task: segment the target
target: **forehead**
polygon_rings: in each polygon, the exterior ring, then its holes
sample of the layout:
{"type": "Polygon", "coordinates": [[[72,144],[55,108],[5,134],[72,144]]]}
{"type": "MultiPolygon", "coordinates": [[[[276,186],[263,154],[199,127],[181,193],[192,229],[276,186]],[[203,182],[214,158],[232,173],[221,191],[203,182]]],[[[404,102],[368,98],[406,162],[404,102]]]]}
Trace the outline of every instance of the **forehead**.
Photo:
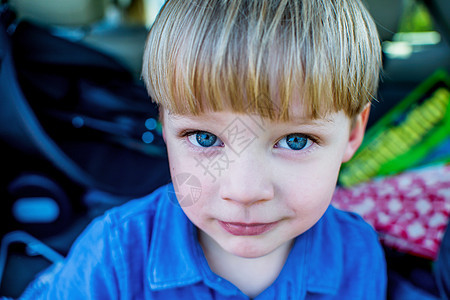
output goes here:
{"type": "Polygon", "coordinates": [[[170,124],[182,127],[185,126],[225,126],[237,119],[243,120],[247,120],[246,123],[258,126],[270,127],[272,129],[278,127],[280,128],[292,126],[305,126],[318,128],[329,129],[338,125],[349,123],[349,119],[343,111],[329,113],[322,117],[316,118],[312,118],[304,114],[300,113],[293,114],[289,120],[271,120],[270,118],[262,116],[258,114],[248,113],[238,113],[230,111],[223,111],[215,112],[211,111],[202,113],[197,115],[189,114],[176,114],[166,110],[164,112],[164,120],[170,124]]]}

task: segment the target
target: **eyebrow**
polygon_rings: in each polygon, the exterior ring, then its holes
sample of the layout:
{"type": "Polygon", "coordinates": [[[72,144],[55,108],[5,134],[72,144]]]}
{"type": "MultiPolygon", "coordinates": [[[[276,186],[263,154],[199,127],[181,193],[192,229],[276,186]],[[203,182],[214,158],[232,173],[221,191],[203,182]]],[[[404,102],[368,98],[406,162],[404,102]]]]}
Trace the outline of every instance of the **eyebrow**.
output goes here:
{"type": "Polygon", "coordinates": [[[329,118],[325,118],[315,119],[309,118],[295,117],[290,120],[286,123],[291,123],[301,125],[307,125],[320,126],[324,126],[331,125],[335,123],[335,120],[329,118]]]}
{"type": "MultiPolygon", "coordinates": [[[[298,126],[315,126],[324,128],[331,125],[335,124],[335,120],[330,118],[326,116],[323,118],[313,118],[301,116],[292,116],[289,121],[279,121],[275,120],[272,121],[281,124],[291,125],[298,126]]],[[[175,114],[171,112],[168,112],[169,117],[176,121],[179,121],[183,123],[188,123],[192,122],[194,123],[209,122],[213,122],[217,123],[221,122],[214,116],[208,115],[207,114],[203,115],[189,115],[175,114]]],[[[262,117],[257,114],[247,114],[243,113],[242,115],[252,117],[262,117]]]]}

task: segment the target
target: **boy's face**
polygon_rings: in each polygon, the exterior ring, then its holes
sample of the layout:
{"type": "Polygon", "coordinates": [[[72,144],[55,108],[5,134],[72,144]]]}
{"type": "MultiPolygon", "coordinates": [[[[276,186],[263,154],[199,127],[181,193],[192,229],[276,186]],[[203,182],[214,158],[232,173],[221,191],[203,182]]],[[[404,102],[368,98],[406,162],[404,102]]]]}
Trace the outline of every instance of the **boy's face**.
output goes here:
{"type": "Polygon", "coordinates": [[[229,112],[215,112],[205,113],[200,116],[185,116],[173,115],[164,110],[164,137],[167,145],[170,167],[175,189],[179,194],[178,199],[190,193],[188,184],[183,184],[179,178],[191,178],[201,193],[191,194],[189,201],[184,198],[180,204],[186,215],[199,228],[199,238],[204,248],[206,243],[214,243],[230,254],[250,258],[263,256],[288,243],[314,225],[324,213],[330,203],[335,187],[341,163],[349,159],[360,145],[363,135],[368,113],[368,109],[357,120],[352,130],[350,126],[350,119],[342,112],[330,114],[324,119],[310,120],[300,115],[296,116],[289,122],[276,122],[253,115],[246,115],[229,112]]]}

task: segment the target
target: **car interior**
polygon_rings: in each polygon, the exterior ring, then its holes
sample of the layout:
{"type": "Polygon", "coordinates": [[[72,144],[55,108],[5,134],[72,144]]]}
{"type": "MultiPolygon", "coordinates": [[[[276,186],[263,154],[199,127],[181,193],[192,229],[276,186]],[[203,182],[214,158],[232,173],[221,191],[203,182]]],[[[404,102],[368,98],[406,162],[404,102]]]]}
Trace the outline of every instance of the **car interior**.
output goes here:
{"type": "MultiPolygon", "coordinates": [[[[169,168],[156,105],[150,101],[141,78],[141,61],[147,33],[164,0],[2,0],[0,7],[0,141],[1,147],[0,216],[3,221],[0,227],[0,296],[17,298],[37,274],[66,256],[73,242],[92,219],[104,213],[108,209],[147,194],[170,181],[169,168]]],[[[342,167],[334,203],[337,207],[358,212],[378,231],[385,250],[389,274],[388,299],[440,299],[431,273],[450,215],[450,32],[450,0],[364,0],[377,25],[383,50],[383,67],[378,94],[374,96],[365,139],[356,156],[342,167]],[[421,198],[399,189],[384,191],[383,187],[404,182],[408,176],[424,178],[421,198]],[[372,191],[375,207],[363,207],[362,189],[372,191]],[[426,217],[407,209],[408,205],[417,208],[418,200],[426,209],[426,217]],[[394,200],[400,203],[395,215],[388,209],[394,200]],[[424,228],[422,237],[416,239],[419,225],[424,228]],[[416,231],[403,227],[414,224],[416,231]],[[376,168],[367,166],[367,157],[376,168]],[[389,226],[383,223],[388,214],[389,226]],[[411,218],[403,222],[408,213],[411,218]]]]}

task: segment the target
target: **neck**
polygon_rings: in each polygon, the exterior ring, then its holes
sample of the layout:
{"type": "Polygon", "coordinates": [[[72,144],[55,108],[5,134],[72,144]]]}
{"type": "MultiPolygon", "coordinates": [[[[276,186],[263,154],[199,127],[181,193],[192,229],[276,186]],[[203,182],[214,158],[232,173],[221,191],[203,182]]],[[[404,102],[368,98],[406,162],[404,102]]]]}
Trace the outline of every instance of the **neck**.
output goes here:
{"type": "Polygon", "coordinates": [[[251,298],[254,298],[271,285],[276,279],[281,271],[290,252],[294,240],[287,242],[268,254],[264,256],[256,258],[245,258],[234,255],[225,251],[210,237],[206,234],[200,231],[199,236],[200,243],[210,268],[213,272],[237,286],[242,292],[251,298]]]}

